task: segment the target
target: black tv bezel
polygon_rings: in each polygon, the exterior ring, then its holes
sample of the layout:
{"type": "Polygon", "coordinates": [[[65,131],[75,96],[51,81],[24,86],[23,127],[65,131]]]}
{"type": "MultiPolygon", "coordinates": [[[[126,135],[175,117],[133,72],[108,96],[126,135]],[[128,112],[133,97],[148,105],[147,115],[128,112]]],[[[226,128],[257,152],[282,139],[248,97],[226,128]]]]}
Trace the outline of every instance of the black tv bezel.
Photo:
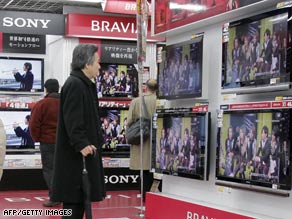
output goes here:
{"type": "MultiPolygon", "coordinates": [[[[23,57],[5,56],[0,56],[0,59],[7,60],[23,60],[24,62],[32,60],[39,61],[41,61],[41,88],[39,89],[34,89],[33,87],[31,91],[26,91],[10,88],[1,88],[0,86],[0,92],[5,92],[5,91],[9,92],[22,93],[40,93],[44,91],[44,58],[28,57],[23,57]]],[[[32,70],[33,72],[33,69],[32,70]]]]}
{"type": "MultiPolygon", "coordinates": [[[[115,158],[125,158],[129,157],[130,153],[130,144],[125,144],[125,146],[117,147],[115,145],[115,148],[101,148],[102,154],[103,156],[107,156],[115,158]]],[[[99,107],[99,112],[101,112],[103,110],[109,111],[110,110],[119,110],[119,111],[123,110],[127,111],[130,109],[127,107],[99,107]]],[[[99,117],[101,117],[100,114],[99,117]]]]}
{"type": "MultiPolygon", "coordinates": [[[[232,187],[232,183],[239,184],[237,185],[242,185],[243,189],[249,190],[254,190],[253,186],[259,189],[264,189],[268,188],[274,191],[279,190],[291,190],[292,188],[292,180],[290,180],[290,185],[274,184],[261,181],[252,180],[248,180],[237,178],[235,178],[219,175],[220,167],[220,149],[221,131],[221,127],[217,127],[217,134],[216,145],[217,143],[216,152],[216,171],[215,173],[216,177],[216,181],[223,183],[225,182],[230,186],[232,187]],[[274,188],[273,185],[277,185],[277,188],[274,188]]],[[[271,108],[267,109],[255,109],[233,110],[229,110],[223,111],[223,117],[225,113],[226,114],[238,114],[259,113],[272,113],[278,111],[288,110],[292,113],[292,108],[277,108],[269,109],[271,108]]],[[[290,141],[290,164],[292,160],[291,146],[292,144],[291,140],[292,140],[291,136],[292,134],[292,127],[291,125],[289,137],[290,135],[289,143],[290,141]]],[[[292,117],[291,115],[289,123],[292,124],[292,117]]],[[[292,175],[292,171],[290,167],[290,179],[292,175]]],[[[237,187],[236,185],[233,187],[237,187]]]]}
{"type": "Polygon", "coordinates": [[[245,89],[253,89],[253,92],[257,93],[260,92],[268,92],[267,88],[272,86],[274,90],[285,90],[289,89],[289,86],[280,86],[284,84],[288,84],[292,81],[291,73],[292,75],[291,58],[291,49],[292,43],[291,38],[289,42],[289,34],[292,35],[292,21],[288,19],[292,16],[292,12],[291,8],[282,8],[280,9],[274,10],[266,12],[246,18],[231,22],[228,28],[234,28],[243,25],[258,21],[266,18],[288,13],[287,30],[287,37],[286,35],[287,40],[286,57],[286,74],[290,74],[284,78],[288,77],[288,80],[277,82],[275,84],[271,84],[271,78],[262,79],[239,82],[227,83],[226,80],[227,71],[228,43],[223,41],[222,46],[222,65],[221,72],[222,70],[221,82],[221,86],[222,92],[233,93],[250,93],[250,90],[245,89]]]}
{"type": "MultiPolygon", "coordinates": [[[[39,148],[39,142],[35,142],[35,144],[34,148],[17,148],[17,146],[15,145],[7,145],[7,138],[6,141],[6,153],[9,154],[33,154],[40,151],[39,148]]],[[[0,108],[0,111],[7,112],[30,112],[31,115],[31,109],[27,108],[0,108]]]]}
{"type": "Polygon", "coordinates": [[[152,118],[151,129],[151,137],[150,135],[151,141],[151,168],[154,172],[163,174],[168,175],[176,176],[204,181],[205,181],[209,180],[210,154],[210,143],[209,139],[210,123],[211,122],[210,117],[210,112],[193,112],[191,108],[181,108],[179,109],[170,109],[156,110],[156,112],[153,116],[152,118]],[[156,144],[157,132],[157,128],[155,125],[159,116],[159,114],[162,115],[164,114],[177,116],[182,117],[193,115],[200,115],[205,117],[205,129],[206,137],[204,159],[204,175],[188,173],[184,172],[166,170],[162,169],[156,168],[156,144]]]}
{"type": "Polygon", "coordinates": [[[160,94],[160,90],[159,88],[161,83],[163,83],[160,80],[160,75],[161,64],[156,65],[158,66],[157,80],[158,84],[158,86],[157,95],[158,99],[164,99],[171,100],[180,99],[197,98],[201,98],[203,94],[203,55],[204,35],[202,34],[198,34],[198,36],[192,39],[175,44],[167,45],[163,45],[163,48],[162,53],[164,53],[164,58],[162,54],[162,62],[165,62],[167,50],[173,48],[191,44],[196,43],[200,43],[201,45],[200,64],[201,71],[200,72],[200,82],[201,90],[198,92],[190,94],[167,95],[160,94]]]}
{"type": "MultiPolygon", "coordinates": [[[[102,94],[103,95],[99,96],[99,99],[119,99],[117,100],[129,99],[137,97],[139,93],[138,80],[139,74],[138,70],[135,65],[137,64],[132,63],[128,64],[124,63],[110,63],[102,62],[104,63],[100,63],[100,68],[99,72],[101,73],[102,70],[105,65],[107,66],[112,65],[126,65],[128,69],[128,66],[134,66],[132,67],[136,70],[136,74],[135,72],[134,76],[137,80],[137,85],[136,83],[137,89],[137,91],[136,92],[132,91],[131,94],[127,95],[128,94],[122,95],[106,95],[106,96],[102,94]]],[[[96,78],[96,82],[97,84],[97,80],[96,78]]],[[[97,89],[97,93],[99,92],[97,89]]],[[[134,84],[133,81],[132,84],[134,84]]]]}

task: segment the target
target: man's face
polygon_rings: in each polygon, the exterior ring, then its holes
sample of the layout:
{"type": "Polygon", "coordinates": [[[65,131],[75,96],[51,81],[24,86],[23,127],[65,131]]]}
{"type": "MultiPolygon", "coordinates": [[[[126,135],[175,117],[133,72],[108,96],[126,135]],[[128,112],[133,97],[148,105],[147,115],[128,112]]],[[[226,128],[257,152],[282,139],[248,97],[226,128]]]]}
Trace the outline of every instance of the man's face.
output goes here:
{"type": "Polygon", "coordinates": [[[99,73],[100,65],[99,61],[100,61],[98,53],[96,52],[94,55],[94,62],[91,64],[87,64],[87,68],[88,76],[90,79],[97,77],[99,73]]]}

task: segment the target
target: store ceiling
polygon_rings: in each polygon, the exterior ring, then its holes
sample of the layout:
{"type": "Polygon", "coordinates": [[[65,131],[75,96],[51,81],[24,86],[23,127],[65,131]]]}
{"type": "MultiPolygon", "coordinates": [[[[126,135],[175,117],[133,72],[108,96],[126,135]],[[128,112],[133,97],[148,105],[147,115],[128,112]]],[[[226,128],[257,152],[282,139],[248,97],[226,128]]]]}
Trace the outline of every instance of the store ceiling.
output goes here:
{"type": "Polygon", "coordinates": [[[91,7],[97,7],[95,8],[101,7],[99,3],[92,3],[70,0],[0,0],[0,11],[2,10],[17,11],[38,12],[43,13],[53,13],[62,14],[63,12],[63,6],[70,6],[91,7]]]}

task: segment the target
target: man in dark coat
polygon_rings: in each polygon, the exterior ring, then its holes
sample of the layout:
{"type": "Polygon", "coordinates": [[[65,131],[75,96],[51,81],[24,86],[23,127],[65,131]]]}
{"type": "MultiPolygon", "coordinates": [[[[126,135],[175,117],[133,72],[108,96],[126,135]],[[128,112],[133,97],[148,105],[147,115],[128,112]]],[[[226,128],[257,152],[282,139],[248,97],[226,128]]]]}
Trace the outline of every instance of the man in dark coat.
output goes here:
{"type": "Polygon", "coordinates": [[[98,47],[92,44],[80,44],[74,49],[71,67],[72,71],[62,88],[60,96],[60,105],[58,123],[56,148],[52,190],[52,201],[59,202],[63,202],[63,209],[72,209],[72,214],[69,218],[83,218],[84,210],[84,193],[82,185],[83,156],[85,157],[88,176],[90,183],[90,201],[102,201],[105,197],[104,171],[102,166],[101,147],[103,144],[103,140],[98,109],[98,103],[96,87],[94,80],[98,74],[100,66],[99,62],[98,47]]]}

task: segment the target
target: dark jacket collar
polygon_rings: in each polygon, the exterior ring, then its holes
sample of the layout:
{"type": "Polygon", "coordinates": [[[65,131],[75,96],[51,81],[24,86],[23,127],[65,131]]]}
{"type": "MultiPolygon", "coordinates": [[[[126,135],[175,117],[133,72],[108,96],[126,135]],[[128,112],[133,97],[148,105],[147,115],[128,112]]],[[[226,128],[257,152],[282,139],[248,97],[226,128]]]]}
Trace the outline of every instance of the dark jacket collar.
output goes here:
{"type": "Polygon", "coordinates": [[[79,78],[89,86],[93,86],[91,85],[93,84],[91,80],[87,77],[86,76],[81,70],[71,70],[73,71],[69,74],[71,75],[79,78]]]}
{"type": "Polygon", "coordinates": [[[49,93],[44,97],[46,98],[50,97],[51,98],[59,98],[60,97],[59,93],[49,93]]]}

